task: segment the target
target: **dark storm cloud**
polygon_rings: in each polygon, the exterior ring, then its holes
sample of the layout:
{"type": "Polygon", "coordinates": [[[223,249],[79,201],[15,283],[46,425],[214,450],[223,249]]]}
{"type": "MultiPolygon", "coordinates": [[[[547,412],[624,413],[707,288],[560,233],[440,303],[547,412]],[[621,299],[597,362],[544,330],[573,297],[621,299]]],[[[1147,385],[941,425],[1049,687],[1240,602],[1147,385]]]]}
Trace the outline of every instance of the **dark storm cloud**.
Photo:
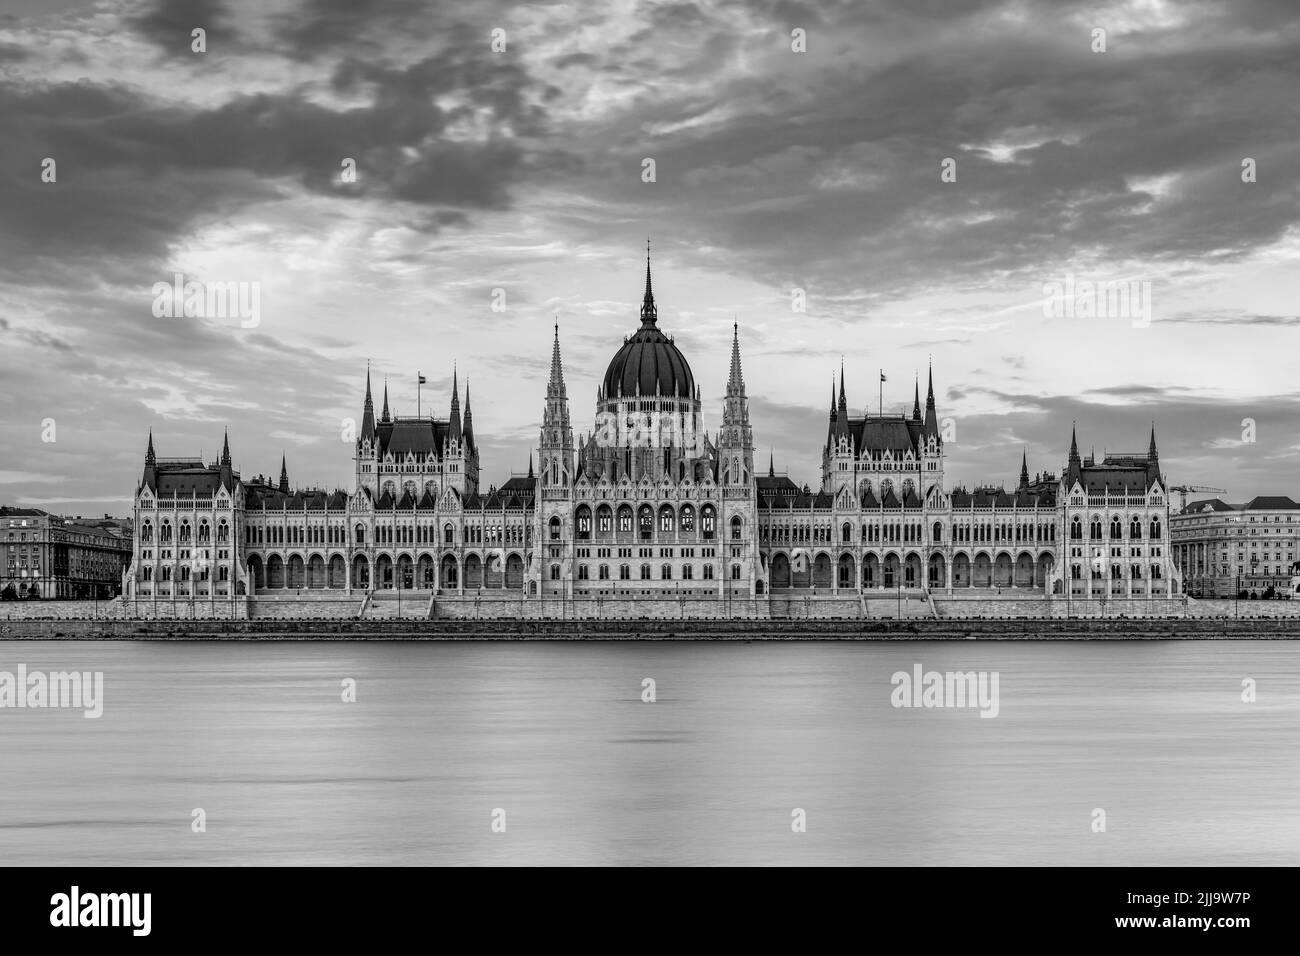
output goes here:
{"type": "MultiPolygon", "coordinates": [[[[1021,270],[1041,281],[1042,263],[1067,260],[1084,249],[1103,248],[1115,259],[1231,256],[1279,239],[1296,222],[1300,193],[1293,176],[1274,174],[1250,186],[1240,181],[1240,161],[1248,155],[1276,173],[1300,166],[1299,143],[1292,92],[1300,83],[1300,39],[1263,29],[1260,6],[1258,46],[1245,54],[1236,4],[1198,8],[1196,30],[1149,28],[1112,37],[1112,53],[1091,54],[1086,29],[1066,16],[1093,10],[1089,4],[1018,5],[994,3],[920,5],[849,5],[820,11],[834,33],[810,38],[809,54],[788,53],[788,26],[812,11],[768,12],[772,37],[744,40],[744,53],[773,67],[736,77],[725,54],[743,42],[714,15],[696,47],[717,43],[725,55],[683,61],[700,82],[677,97],[641,96],[590,140],[601,143],[584,174],[608,200],[652,221],[670,218],[677,236],[730,249],[736,269],[840,292],[852,281],[893,293],[925,286],[940,270],[949,285],[984,285],[1021,270]],[[828,44],[872,43],[869,23],[894,13],[878,37],[907,39],[919,23],[945,28],[933,45],[896,61],[833,56],[828,44]],[[638,192],[628,179],[643,154],[656,157],[659,182],[638,192]],[[782,237],[799,236],[801,275],[792,276],[782,237]],[[957,183],[940,184],[938,165],[945,156],[957,159],[957,183]],[[713,106],[727,113],[701,126],[691,122],[713,106]],[[1009,162],[982,148],[999,142],[1009,150],[1009,162]],[[1143,185],[1164,176],[1170,180],[1160,196],[1143,185]],[[1020,20],[989,18],[1008,9],[1022,14],[1020,20]]],[[[664,20],[655,48],[671,48],[674,38],[703,29],[696,20],[675,30],[664,20]]]]}
{"type": "Polygon", "coordinates": [[[21,62],[29,58],[29,54],[25,49],[17,45],[4,42],[0,42],[0,62],[21,62]]]}
{"type": "MultiPolygon", "coordinates": [[[[181,58],[191,56],[192,30],[199,27],[206,31],[210,49],[218,48],[220,43],[234,41],[236,36],[230,27],[231,16],[227,4],[221,0],[156,0],[141,6],[141,12],[128,18],[126,23],[159,48],[160,52],[181,58]]],[[[198,60],[190,60],[198,66],[198,60]]]]}
{"type": "MultiPolygon", "coordinates": [[[[300,93],[237,95],[212,110],[165,103],[136,89],[86,82],[41,86],[0,85],[0,112],[9,122],[0,150],[0,248],[7,270],[35,257],[126,256],[156,261],[176,238],[190,233],[196,224],[287,193],[291,185],[324,195],[397,199],[417,206],[503,208],[526,168],[522,138],[543,133],[546,117],[522,97],[530,79],[519,65],[485,66],[481,56],[453,46],[402,69],[348,61],[339,67],[332,82],[343,91],[367,90],[373,99],[368,107],[332,109],[309,101],[300,93]],[[471,116],[490,116],[488,138],[461,142],[443,136],[449,125],[471,116]],[[41,160],[47,156],[57,160],[58,182],[40,182],[41,160]],[[343,157],[357,161],[358,183],[338,182],[343,157]],[[433,100],[443,94],[458,99],[455,105],[440,108],[433,100]]],[[[419,221],[432,230],[465,221],[452,210],[440,209],[419,221]]],[[[540,150],[536,161],[544,163],[555,154],[540,150]]]]}
{"type": "Polygon", "coordinates": [[[355,55],[359,49],[383,51],[386,42],[397,36],[432,36],[439,27],[446,24],[452,8],[423,0],[307,0],[295,8],[275,18],[275,43],[278,50],[291,59],[303,61],[342,51],[355,55]]]}

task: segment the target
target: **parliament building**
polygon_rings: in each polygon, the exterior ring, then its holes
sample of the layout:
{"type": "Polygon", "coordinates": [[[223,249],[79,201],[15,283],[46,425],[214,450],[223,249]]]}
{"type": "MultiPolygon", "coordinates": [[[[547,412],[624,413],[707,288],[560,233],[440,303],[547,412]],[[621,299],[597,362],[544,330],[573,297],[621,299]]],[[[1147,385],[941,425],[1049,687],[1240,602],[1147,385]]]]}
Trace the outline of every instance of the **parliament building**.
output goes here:
{"type": "Polygon", "coordinates": [[[979,614],[983,607],[1028,614],[1088,613],[1090,609],[1168,610],[1183,589],[1168,544],[1170,504],[1152,429],[1146,452],[1081,458],[1074,433],[1063,470],[1031,475],[1023,455],[1016,485],[948,489],[944,479],[944,439],[930,372],[923,406],[917,382],[911,414],[859,415],[849,411],[843,368],[829,408],[817,487],[756,466],[738,327],[734,327],[721,421],[710,436],[691,364],[659,324],[648,258],[639,327],[617,349],[598,387],[593,427],[574,433],[557,325],[537,442],[527,473],[484,488],[468,387],[463,406],[455,376],[448,417],[391,415],[386,385],[377,415],[368,371],[355,449],[355,482],[350,491],[292,487],[283,458],[278,481],[243,477],[233,465],[227,434],[218,460],[157,457],[151,431],[134,506],[135,548],[122,585],[128,614],[177,617],[702,616],[753,617],[979,614]]]}

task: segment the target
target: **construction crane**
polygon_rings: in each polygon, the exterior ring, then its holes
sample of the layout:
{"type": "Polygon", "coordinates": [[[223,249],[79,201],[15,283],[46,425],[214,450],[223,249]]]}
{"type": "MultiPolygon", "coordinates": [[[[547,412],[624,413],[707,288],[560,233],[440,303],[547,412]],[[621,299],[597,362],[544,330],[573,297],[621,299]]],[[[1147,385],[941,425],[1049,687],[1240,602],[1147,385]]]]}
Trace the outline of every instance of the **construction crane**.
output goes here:
{"type": "Polygon", "coordinates": [[[1226,489],[1207,486],[1193,485],[1181,485],[1179,486],[1171,486],[1170,491],[1180,492],[1181,503],[1180,510],[1185,510],[1187,503],[1187,493],[1207,493],[1226,494],[1226,489]]]}

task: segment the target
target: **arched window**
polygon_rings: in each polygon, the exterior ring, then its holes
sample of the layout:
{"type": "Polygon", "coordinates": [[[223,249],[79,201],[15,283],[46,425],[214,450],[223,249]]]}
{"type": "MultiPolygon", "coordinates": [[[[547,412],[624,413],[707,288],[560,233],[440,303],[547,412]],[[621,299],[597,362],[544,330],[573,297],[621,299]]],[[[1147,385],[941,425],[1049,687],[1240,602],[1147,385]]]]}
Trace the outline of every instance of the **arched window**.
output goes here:
{"type": "Polygon", "coordinates": [[[743,522],[739,515],[734,515],[730,521],[731,537],[732,540],[740,540],[742,536],[743,522]]]}
{"type": "Polygon", "coordinates": [[[649,564],[645,563],[640,566],[640,578],[643,580],[649,580],[651,576],[651,568],[649,564]]]}
{"type": "Polygon", "coordinates": [[[672,568],[671,564],[666,563],[661,566],[661,580],[668,580],[672,579],[672,568]]]}
{"type": "Polygon", "coordinates": [[[629,506],[624,505],[619,508],[618,515],[618,531],[626,533],[632,531],[632,511],[629,506]]]}
{"type": "Polygon", "coordinates": [[[553,516],[548,523],[549,537],[551,541],[558,541],[561,536],[561,522],[559,516],[553,516]]]}
{"type": "Polygon", "coordinates": [[[552,564],[550,567],[550,579],[557,582],[560,578],[560,565],[556,564],[552,564]]]}
{"type": "Polygon", "coordinates": [[[191,539],[191,528],[188,520],[182,520],[180,525],[179,538],[179,543],[183,545],[189,543],[191,539]]]}
{"type": "Polygon", "coordinates": [[[611,510],[608,506],[601,506],[597,512],[597,529],[600,534],[608,534],[612,532],[613,526],[613,514],[611,510]]]}
{"type": "Polygon", "coordinates": [[[1131,522],[1130,529],[1130,538],[1134,540],[1140,540],[1142,537],[1142,530],[1140,518],[1134,517],[1131,522]]]}
{"type": "Polygon", "coordinates": [[[1102,540],[1102,525],[1099,518],[1094,517],[1090,524],[1090,540],[1098,541],[1102,540]]]}
{"type": "Polygon", "coordinates": [[[630,580],[631,576],[630,571],[630,566],[627,564],[621,564],[619,571],[619,580],[630,580]]]}
{"type": "Polygon", "coordinates": [[[229,539],[229,527],[226,521],[223,519],[218,523],[217,538],[218,543],[227,543],[229,539]]]}
{"type": "Polygon", "coordinates": [[[598,580],[609,580],[609,566],[606,564],[601,564],[598,569],[598,580]]]}
{"type": "Polygon", "coordinates": [[[1080,517],[1076,515],[1072,518],[1070,536],[1071,540],[1082,540],[1082,526],[1080,517]]]}
{"type": "Polygon", "coordinates": [[[443,530],[444,545],[449,546],[453,545],[454,541],[454,529],[452,524],[446,523],[443,530]]]}
{"type": "MultiPolygon", "coordinates": [[[[1153,518],[1151,521],[1151,531],[1150,535],[1153,540],[1159,539],[1161,535],[1161,523],[1159,518],[1153,518]]],[[[1153,575],[1153,577],[1158,577],[1158,575],[1153,575]]]]}
{"type": "Polygon", "coordinates": [[[932,537],[934,543],[940,543],[942,540],[942,536],[943,528],[941,522],[936,521],[932,528],[932,537]]]}
{"type": "Polygon", "coordinates": [[[649,505],[642,505],[638,512],[638,528],[641,539],[648,540],[652,537],[653,533],[654,523],[653,512],[649,505]]]}
{"type": "Polygon", "coordinates": [[[153,525],[147,521],[142,525],[141,534],[141,542],[151,542],[153,533],[153,525]]]}
{"type": "Polygon", "coordinates": [[[846,521],[842,524],[841,531],[841,536],[842,542],[847,543],[851,541],[852,537],[852,524],[846,521]]]}
{"type": "Polygon", "coordinates": [[[675,526],[675,516],[672,507],[668,505],[661,506],[659,517],[659,530],[663,533],[672,533],[675,526]]]}
{"type": "Polygon", "coordinates": [[[731,576],[732,580],[739,580],[741,576],[741,566],[738,564],[731,564],[731,576]]]}
{"type": "Polygon", "coordinates": [[[166,544],[171,542],[172,538],[172,527],[169,521],[164,519],[161,526],[159,539],[161,543],[166,544]]]}
{"type": "Polygon", "coordinates": [[[1118,540],[1122,538],[1122,524],[1120,518],[1117,516],[1113,516],[1110,528],[1110,538],[1113,540],[1118,540]]]}
{"type": "Polygon", "coordinates": [[[683,533],[694,533],[695,529],[695,512],[693,506],[687,504],[682,509],[680,519],[680,528],[683,533]]]}
{"type": "Polygon", "coordinates": [[[701,512],[701,526],[702,534],[705,539],[713,539],[715,535],[716,517],[713,507],[706,505],[701,512]]]}

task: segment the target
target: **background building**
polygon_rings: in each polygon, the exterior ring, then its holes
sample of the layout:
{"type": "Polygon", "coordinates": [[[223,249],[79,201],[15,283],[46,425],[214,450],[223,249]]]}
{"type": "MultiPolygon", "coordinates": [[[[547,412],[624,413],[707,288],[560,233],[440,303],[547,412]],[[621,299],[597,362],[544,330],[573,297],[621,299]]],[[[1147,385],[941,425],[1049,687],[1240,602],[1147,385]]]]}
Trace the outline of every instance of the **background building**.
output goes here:
{"type": "Polygon", "coordinates": [[[1300,504],[1285,496],[1258,496],[1245,503],[1231,504],[1217,498],[1194,501],[1171,517],[1172,541],[1176,563],[1181,570],[1187,593],[1195,597],[1233,597],[1241,591],[1246,598],[1294,598],[1296,589],[1292,582],[1300,556],[1296,541],[1300,536],[1300,504]]]}
{"type": "Polygon", "coordinates": [[[15,596],[55,599],[107,599],[121,593],[123,574],[131,562],[133,547],[131,521],[111,518],[91,519],[53,515],[40,509],[0,506],[0,593],[11,587],[15,596]]]}

